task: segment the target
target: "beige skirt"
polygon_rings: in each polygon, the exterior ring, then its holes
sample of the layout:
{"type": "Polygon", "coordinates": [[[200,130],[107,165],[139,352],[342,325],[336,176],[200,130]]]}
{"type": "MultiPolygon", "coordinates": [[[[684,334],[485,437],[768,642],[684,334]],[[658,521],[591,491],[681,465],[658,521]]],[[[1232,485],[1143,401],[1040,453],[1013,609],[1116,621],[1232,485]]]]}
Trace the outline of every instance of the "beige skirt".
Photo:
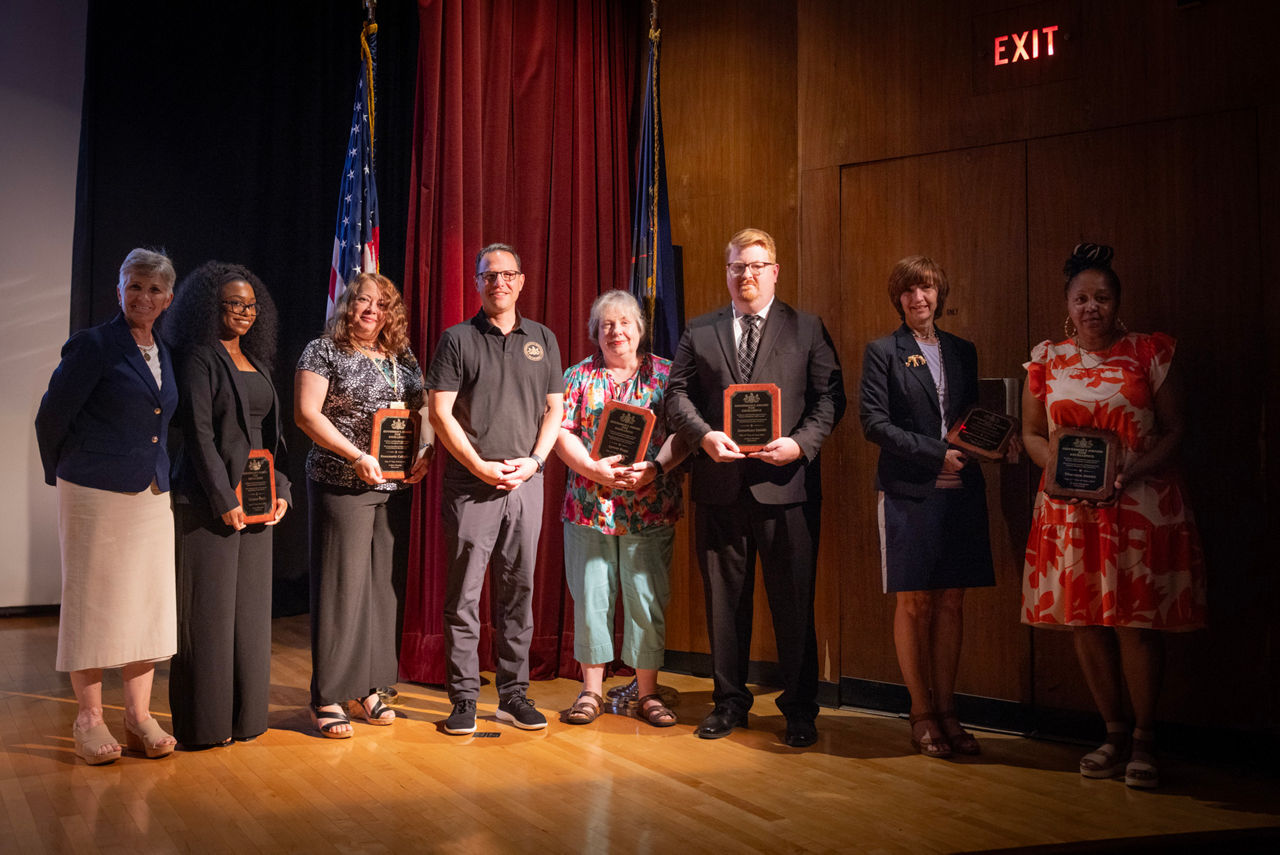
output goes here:
{"type": "Polygon", "coordinates": [[[81,486],[58,478],[57,485],[62,571],[62,595],[56,670],[63,671],[119,667],[132,663],[168,660],[177,650],[174,551],[174,524],[169,493],[159,492],[155,484],[140,493],[122,493],[81,486]]]}

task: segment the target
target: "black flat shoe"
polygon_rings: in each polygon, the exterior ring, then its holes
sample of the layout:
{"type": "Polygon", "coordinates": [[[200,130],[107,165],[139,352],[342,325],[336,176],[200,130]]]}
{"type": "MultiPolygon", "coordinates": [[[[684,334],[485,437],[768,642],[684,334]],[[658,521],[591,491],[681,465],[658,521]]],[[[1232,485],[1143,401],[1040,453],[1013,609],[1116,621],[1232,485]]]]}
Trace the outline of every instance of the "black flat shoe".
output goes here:
{"type": "Polygon", "coordinates": [[[728,735],[737,727],[748,727],[748,718],[746,712],[739,712],[727,707],[717,706],[704,719],[695,732],[698,737],[705,739],[717,739],[728,735]]]}
{"type": "Polygon", "coordinates": [[[786,732],[784,739],[785,744],[791,747],[800,748],[810,747],[816,743],[818,734],[814,720],[796,718],[787,720],[786,732]]]}

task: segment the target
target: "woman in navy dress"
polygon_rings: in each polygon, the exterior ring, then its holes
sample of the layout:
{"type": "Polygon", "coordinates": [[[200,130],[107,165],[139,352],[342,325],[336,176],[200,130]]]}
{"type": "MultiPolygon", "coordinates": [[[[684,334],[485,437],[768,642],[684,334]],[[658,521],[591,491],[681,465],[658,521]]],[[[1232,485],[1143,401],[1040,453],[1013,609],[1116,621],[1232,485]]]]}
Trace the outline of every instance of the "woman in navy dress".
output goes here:
{"type": "Polygon", "coordinates": [[[894,333],[870,343],[865,350],[860,400],[861,420],[866,438],[881,447],[877,470],[878,507],[884,591],[896,595],[894,634],[897,655],[911,699],[910,716],[912,746],[929,757],[981,753],[977,740],[960,726],[953,695],[963,634],[962,605],[966,588],[994,585],[983,474],[975,461],[945,441],[948,430],[978,399],[977,353],[972,343],[938,329],[935,322],[950,291],[944,270],[925,256],[912,256],[899,261],[889,277],[888,296],[903,323],[894,333]]]}

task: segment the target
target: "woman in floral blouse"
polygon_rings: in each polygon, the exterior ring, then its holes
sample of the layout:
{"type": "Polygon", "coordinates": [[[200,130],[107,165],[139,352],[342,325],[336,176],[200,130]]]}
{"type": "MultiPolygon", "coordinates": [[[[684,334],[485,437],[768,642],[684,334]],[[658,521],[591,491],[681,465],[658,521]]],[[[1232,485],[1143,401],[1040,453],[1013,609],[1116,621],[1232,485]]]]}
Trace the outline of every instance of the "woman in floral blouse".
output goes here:
{"type": "Polygon", "coordinates": [[[325,335],[309,343],[300,358],[295,379],[295,420],[314,443],[306,459],[309,507],[312,664],[311,698],[313,719],[319,732],[329,738],[349,738],[353,732],[343,704],[350,700],[353,712],[372,725],[393,725],[396,714],[382,703],[377,687],[393,685],[398,677],[396,638],[398,607],[394,582],[394,554],[404,551],[409,535],[409,486],[425,474],[432,446],[423,436],[415,463],[403,481],[387,480],[370,450],[374,414],[381,408],[420,410],[424,403],[422,371],[408,344],[406,310],[394,283],[379,274],[358,274],[339,299],[325,335]]]}
{"type": "Polygon", "coordinates": [[[555,448],[570,470],[562,512],[567,583],[574,600],[575,654],[583,669],[583,690],[565,718],[569,724],[587,724],[596,719],[603,707],[602,686],[606,665],[613,660],[614,603],[621,588],[625,616],[621,659],[636,669],[641,717],[658,728],[676,724],[676,717],[657,694],[657,671],[663,663],[665,647],[665,610],[669,595],[668,574],[676,522],[681,512],[680,480],[671,472],[688,453],[677,438],[666,433],[663,400],[671,362],[640,349],[646,328],[638,303],[628,292],[616,290],[603,293],[592,306],[587,328],[599,351],[565,371],[564,419],[555,448]],[[650,440],[634,465],[615,455],[594,459],[591,452],[605,405],[612,400],[652,411],[656,417],[650,440]]]}

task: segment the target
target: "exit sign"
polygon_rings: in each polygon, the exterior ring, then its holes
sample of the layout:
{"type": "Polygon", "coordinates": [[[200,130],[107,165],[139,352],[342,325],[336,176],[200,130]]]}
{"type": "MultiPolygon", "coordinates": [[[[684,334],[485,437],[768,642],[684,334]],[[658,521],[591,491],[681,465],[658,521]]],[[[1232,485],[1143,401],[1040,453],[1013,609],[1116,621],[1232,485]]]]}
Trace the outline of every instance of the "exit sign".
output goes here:
{"type": "Polygon", "coordinates": [[[994,38],[993,65],[998,66],[1012,64],[1021,61],[1029,61],[1055,55],[1055,46],[1054,35],[1059,29],[1059,25],[1051,25],[1020,32],[999,35],[994,38]]]}
{"type": "Polygon", "coordinates": [[[1090,55],[1088,34],[1082,27],[1081,0],[1038,0],[975,15],[971,19],[971,76],[974,94],[985,94],[1057,83],[1078,77],[1083,73],[1090,55]]]}

